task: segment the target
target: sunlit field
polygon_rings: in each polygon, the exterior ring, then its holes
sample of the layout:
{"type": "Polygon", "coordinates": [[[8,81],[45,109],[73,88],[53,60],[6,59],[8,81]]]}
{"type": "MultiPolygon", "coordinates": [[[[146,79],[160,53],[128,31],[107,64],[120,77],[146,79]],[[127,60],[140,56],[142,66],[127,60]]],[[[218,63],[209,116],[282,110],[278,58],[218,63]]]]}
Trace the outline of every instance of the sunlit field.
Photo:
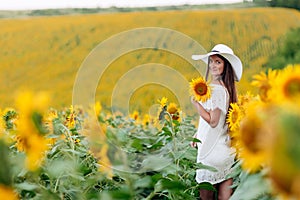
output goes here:
{"type": "MultiPolygon", "coordinates": [[[[245,72],[241,81],[238,86],[240,92],[253,91],[249,84],[252,75],[259,72],[267,60],[269,55],[273,54],[279,45],[285,33],[291,28],[299,26],[299,12],[287,9],[251,8],[252,9],[229,10],[170,11],[158,12],[146,12],[82,15],[25,18],[19,19],[0,19],[1,30],[0,35],[0,45],[4,48],[0,48],[1,87],[0,94],[2,107],[11,106],[13,101],[15,91],[25,88],[35,91],[49,91],[54,98],[51,105],[55,107],[68,106],[72,101],[72,89],[78,69],[91,51],[100,43],[120,33],[137,28],[150,27],[159,27],[174,30],[186,35],[196,41],[208,51],[217,43],[224,43],[232,47],[243,62],[245,72]]],[[[151,49],[140,49],[125,54],[112,61],[106,71],[100,78],[97,90],[96,99],[100,101],[103,107],[110,105],[112,91],[121,76],[136,66],[149,63],[159,63],[173,68],[189,80],[198,75],[191,63],[179,56],[166,51],[151,49]]],[[[132,96],[131,111],[136,110],[145,111],[162,95],[172,95],[170,91],[160,86],[150,85],[136,91],[132,96]]],[[[120,47],[112,47],[109,52],[120,47]]],[[[168,78],[167,74],[161,74],[164,78],[168,78]]],[[[174,96],[169,97],[176,100],[174,96]]]]}

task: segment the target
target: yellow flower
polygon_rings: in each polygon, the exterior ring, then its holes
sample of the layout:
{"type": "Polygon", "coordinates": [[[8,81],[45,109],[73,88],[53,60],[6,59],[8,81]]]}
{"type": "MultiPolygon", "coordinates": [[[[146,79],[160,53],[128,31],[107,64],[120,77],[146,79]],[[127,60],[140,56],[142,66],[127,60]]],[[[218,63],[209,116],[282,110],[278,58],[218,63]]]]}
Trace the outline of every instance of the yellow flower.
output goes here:
{"type": "Polygon", "coordinates": [[[95,117],[91,116],[91,117],[85,119],[83,129],[83,133],[82,133],[88,140],[90,148],[91,151],[93,156],[97,159],[99,164],[100,164],[99,171],[105,173],[108,177],[112,177],[112,172],[110,159],[108,157],[108,149],[109,147],[107,143],[106,132],[106,128],[105,126],[101,126],[98,121],[95,117]]]}
{"type": "Polygon", "coordinates": [[[10,188],[6,186],[0,184],[0,199],[7,200],[17,200],[18,198],[16,194],[13,190],[13,189],[10,188]]]}
{"type": "Polygon", "coordinates": [[[246,107],[248,103],[249,103],[254,100],[257,100],[251,92],[247,91],[246,94],[240,95],[238,97],[238,103],[242,109],[243,108],[246,107]]]}
{"type": "Polygon", "coordinates": [[[277,76],[277,72],[276,70],[268,69],[268,70],[267,74],[263,72],[262,72],[259,74],[253,76],[254,80],[251,84],[254,86],[258,87],[259,93],[259,95],[262,101],[267,102],[271,100],[271,96],[269,95],[269,91],[271,88],[271,83],[274,82],[277,76]]]}
{"type": "Polygon", "coordinates": [[[56,110],[52,109],[50,109],[47,114],[45,118],[45,121],[50,122],[52,122],[52,120],[58,118],[58,115],[56,110]]]}
{"type": "Polygon", "coordinates": [[[161,107],[163,107],[167,105],[168,99],[166,97],[162,97],[162,99],[157,101],[160,103],[161,107]]]}
{"type": "Polygon", "coordinates": [[[139,119],[139,112],[135,110],[130,116],[130,118],[136,121],[139,119]]]}
{"type": "Polygon", "coordinates": [[[39,93],[35,95],[30,92],[25,91],[21,93],[17,96],[16,103],[17,109],[19,112],[19,120],[17,129],[17,134],[16,138],[17,142],[16,147],[17,145],[18,150],[26,152],[26,167],[30,170],[34,171],[38,168],[44,157],[44,153],[48,148],[48,144],[47,139],[43,136],[46,132],[42,124],[43,120],[42,118],[43,114],[47,108],[48,102],[48,96],[44,93],[39,93]]]}
{"type": "Polygon", "coordinates": [[[177,105],[178,104],[172,103],[170,103],[167,107],[167,112],[171,114],[173,120],[178,120],[179,118],[179,109],[177,105]]]}
{"type": "Polygon", "coordinates": [[[56,110],[52,109],[50,109],[45,116],[44,121],[45,125],[51,134],[53,131],[53,120],[58,118],[58,115],[56,110]]]}
{"type": "Polygon", "coordinates": [[[205,80],[201,77],[194,79],[189,83],[190,89],[190,95],[194,96],[195,100],[205,102],[206,100],[210,98],[211,94],[211,89],[210,87],[205,80]]]}
{"type": "Polygon", "coordinates": [[[232,103],[231,102],[230,107],[227,117],[226,121],[228,124],[230,132],[231,131],[237,131],[240,125],[240,122],[243,116],[242,112],[240,108],[237,104],[238,103],[232,103]]]}
{"type": "MultiPolygon", "coordinates": [[[[300,149],[299,145],[300,137],[299,133],[300,127],[299,120],[300,122],[300,113],[288,109],[284,106],[280,106],[277,110],[276,120],[273,127],[273,131],[275,135],[272,139],[272,146],[270,156],[270,178],[275,187],[274,187],[278,192],[295,199],[300,199],[299,185],[300,187],[300,165],[299,161],[300,153],[300,149]]],[[[297,106],[295,105],[295,109],[298,109],[297,106]]]]}
{"type": "Polygon", "coordinates": [[[70,129],[71,129],[75,128],[76,124],[76,112],[74,110],[73,106],[71,105],[69,109],[68,113],[66,117],[65,125],[70,129]]]}
{"type": "Polygon", "coordinates": [[[143,125],[148,126],[150,123],[150,115],[149,114],[145,114],[143,117],[143,125]]]}
{"type": "Polygon", "coordinates": [[[4,120],[3,119],[3,115],[1,109],[0,112],[0,118],[1,116],[0,121],[0,140],[2,140],[6,142],[8,144],[12,142],[14,141],[12,140],[10,135],[6,128],[6,125],[4,120]]]}
{"type": "Polygon", "coordinates": [[[25,150],[27,158],[26,159],[26,163],[25,163],[27,168],[32,171],[36,170],[41,164],[45,155],[45,153],[48,149],[48,140],[42,136],[40,135],[34,134],[29,138],[24,138],[26,142],[25,143],[25,150]]]}
{"type": "Polygon", "coordinates": [[[254,172],[261,169],[261,167],[265,165],[268,161],[268,150],[267,145],[269,140],[271,136],[270,127],[267,126],[266,122],[271,119],[269,108],[261,102],[256,102],[254,101],[249,104],[247,108],[247,112],[245,112],[245,117],[241,121],[240,127],[239,131],[235,134],[237,141],[236,141],[238,148],[238,156],[242,161],[242,167],[250,172],[254,172]]]}
{"type": "Polygon", "coordinates": [[[111,167],[111,163],[107,155],[108,153],[108,146],[107,144],[103,144],[100,149],[96,151],[94,149],[94,155],[95,157],[98,161],[98,163],[100,166],[98,170],[106,175],[111,178],[113,175],[113,173],[111,167]]]}
{"type": "Polygon", "coordinates": [[[166,112],[167,110],[167,105],[168,99],[166,97],[162,97],[162,99],[157,101],[160,103],[160,109],[158,111],[158,115],[157,113],[158,119],[159,120],[155,120],[155,124],[159,124],[159,123],[164,121],[166,112]]]}
{"type": "Polygon", "coordinates": [[[79,144],[81,140],[77,138],[74,140],[75,145],[76,144],[79,144]]]}
{"type": "Polygon", "coordinates": [[[94,111],[95,109],[96,116],[99,116],[102,109],[102,107],[99,101],[97,101],[94,106],[94,111]]]}
{"type": "Polygon", "coordinates": [[[275,102],[280,104],[283,102],[294,103],[298,103],[296,104],[300,105],[300,65],[288,65],[284,70],[280,71],[277,78],[272,84],[271,95],[275,102]]]}

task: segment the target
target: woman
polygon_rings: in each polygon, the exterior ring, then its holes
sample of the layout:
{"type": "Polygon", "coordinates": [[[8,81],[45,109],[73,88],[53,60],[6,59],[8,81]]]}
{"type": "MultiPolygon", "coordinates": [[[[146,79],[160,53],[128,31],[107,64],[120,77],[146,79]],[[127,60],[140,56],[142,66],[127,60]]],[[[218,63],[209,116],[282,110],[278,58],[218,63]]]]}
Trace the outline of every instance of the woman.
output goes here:
{"type": "MultiPolygon", "coordinates": [[[[211,73],[211,81],[212,93],[210,99],[203,103],[196,101],[192,98],[191,101],[196,108],[200,116],[197,133],[193,136],[201,141],[201,143],[191,143],[192,146],[198,148],[197,162],[213,167],[217,170],[216,172],[199,168],[196,173],[196,181],[199,183],[204,182],[208,182],[214,185],[217,191],[218,199],[226,200],[230,198],[232,191],[230,187],[232,184],[232,179],[226,179],[226,176],[231,172],[231,168],[234,162],[235,155],[234,151],[230,146],[230,138],[228,132],[228,128],[226,124],[226,118],[229,108],[230,103],[237,102],[237,97],[235,85],[235,81],[239,81],[241,79],[242,71],[242,64],[240,60],[233,52],[231,48],[223,44],[217,44],[212,50],[212,51],[204,55],[193,55],[192,59],[197,60],[201,60],[208,64],[205,78],[208,79],[208,74],[211,73]]],[[[213,191],[205,190],[200,190],[200,198],[203,200],[207,200],[214,199],[214,195],[213,191]]]]}

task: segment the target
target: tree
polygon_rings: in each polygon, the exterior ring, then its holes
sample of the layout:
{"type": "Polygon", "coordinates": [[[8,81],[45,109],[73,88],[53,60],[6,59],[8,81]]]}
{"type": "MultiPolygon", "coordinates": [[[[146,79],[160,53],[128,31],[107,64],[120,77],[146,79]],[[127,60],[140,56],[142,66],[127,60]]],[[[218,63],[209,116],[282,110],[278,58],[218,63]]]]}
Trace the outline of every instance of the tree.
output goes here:
{"type": "Polygon", "coordinates": [[[300,32],[300,27],[292,29],[285,35],[285,37],[282,45],[280,45],[275,55],[271,56],[266,64],[267,67],[270,67],[274,69],[279,69],[283,68],[288,64],[300,64],[300,36],[299,38],[300,32]]]}
{"type": "Polygon", "coordinates": [[[300,10],[300,1],[298,0],[270,0],[269,2],[271,7],[281,7],[294,8],[300,10]]]}

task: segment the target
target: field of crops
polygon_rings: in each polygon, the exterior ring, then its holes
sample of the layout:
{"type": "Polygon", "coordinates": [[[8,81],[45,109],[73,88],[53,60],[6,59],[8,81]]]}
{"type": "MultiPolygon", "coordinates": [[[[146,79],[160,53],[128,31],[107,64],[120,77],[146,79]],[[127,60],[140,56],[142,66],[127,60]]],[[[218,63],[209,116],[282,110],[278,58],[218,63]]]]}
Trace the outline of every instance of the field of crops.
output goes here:
{"type": "MultiPolygon", "coordinates": [[[[81,65],[92,50],[101,43],[112,38],[121,33],[134,30],[138,28],[155,27],[163,28],[178,32],[190,38],[187,42],[195,41],[208,52],[216,43],[225,43],[232,47],[236,53],[243,61],[245,72],[241,81],[238,85],[240,93],[254,90],[249,85],[252,75],[259,72],[270,54],[274,53],[285,33],[291,28],[299,26],[300,16],[299,12],[287,9],[255,8],[231,10],[166,11],[162,12],[142,12],[84,15],[41,17],[14,19],[0,19],[1,30],[0,35],[0,60],[1,78],[0,95],[2,107],[11,106],[15,92],[25,88],[35,91],[49,91],[53,97],[52,106],[56,107],[67,106],[72,103],[72,95],[75,79],[81,65]]],[[[109,65],[99,78],[96,94],[96,100],[101,101],[103,108],[110,107],[113,90],[120,78],[130,70],[143,64],[156,63],[168,66],[188,80],[197,76],[197,70],[203,71],[203,69],[197,69],[196,62],[191,61],[189,54],[179,55],[183,52],[194,53],[188,44],[180,43],[177,38],[171,40],[163,36],[152,39],[151,48],[131,49],[127,52],[123,52],[118,56],[108,62],[109,65]],[[171,45],[182,52],[172,52],[171,45]],[[156,48],[156,44],[161,45],[161,49],[156,48]],[[170,46],[163,46],[165,42],[170,46]]],[[[138,85],[133,81],[129,87],[138,87],[130,95],[118,101],[123,102],[130,101],[130,110],[148,111],[151,106],[156,103],[156,99],[162,96],[168,96],[173,100],[178,102],[176,91],[172,91],[161,84],[151,84],[138,85]]],[[[154,75],[160,79],[169,79],[169,82],[176,82],[176,77],[160,73],[154,75]]],[[[105,50],[112,53],[124,47],[119,44],[119,46],[111,46],[105,50]]],[[[135,76],[141,78],[147,76],[143,71],[139,76],[135,76]]],[[[103,55],[99,55],[98,63],[101,63],[103,55]]],[[[138,41],[141,36],[137,35],[133,40],[138,41]]]]}
{"type": "Polygon", "coordinates": [[[88,199],[124,199],[198,199],[200,189],[216,190],[210,183],[197,184],[195,180],[195,169],[216,169],[196,162],[197,150],[189,145],[197,127],[197,118],[190,102],[189,85],[190,80],[204,73],[205,65],[191,60],[191,54],[208,52],[216,43],[224,43],[230,46],[241,59],[244,66],[242,81],[238,83],[239,102],[232,106],[227,118],[233,145],[236,150],[236,162],[229,178],[234,179],[232,200],[249,199],[279,200],[300,199],[299,129],[300,111],[300,65],[290,65],[279,71],[263,68],[264,64],[280,45],[288,29],[300,26],[300,12],[289,9],[252,8],[236,10],[207,10],[144,12],[38,17],[0,20],[0,70],[0,96],[1,100],[0,111],[0,199],[58,199],[63,200],[88,199]]]}
{"type": "MultiPolygon", "coordinates": [[[[71,106],[63,109],[57,109],[49,108],[50,102],[48,96],[44,93],[21,92],[16,98],[16,108],[7,108],[1,111],[0,136],[1,163],[0,170],[0,198],[9,200],[24,199],[121,199],[125,200],[132,199],[198,199],[200,189],[216,190],[213,186],[205,182],[198,185],[195,180],[196,169],[208,169],[215,172],[215,168],[195,162],[197,150],[189,145],[196,130],[193,119],[184,115],[178,106],[164,97],[159,100],[160,105],[157,110],[157,116],[141,115],[137,111],[128,116],[108,113],[102,110],[99,102],[86,109],[71,106]]],[[[232,200],[249,199],[263,199],[268,200],[283,199],[299,199],[300,167],[299,162],[300,150],[299,145],[300,137],[299,133],[300,65],[291,65],[280,71],[268,70],[268,73],[256,74],[251,84],[259,90],[259,96],[249,93],[239,96],[239,102],[234,104],[227,115],[227,119],[232,139],[232,145],[236,150],[236,162],[229,177],[234,179],[232,200]]]]}

